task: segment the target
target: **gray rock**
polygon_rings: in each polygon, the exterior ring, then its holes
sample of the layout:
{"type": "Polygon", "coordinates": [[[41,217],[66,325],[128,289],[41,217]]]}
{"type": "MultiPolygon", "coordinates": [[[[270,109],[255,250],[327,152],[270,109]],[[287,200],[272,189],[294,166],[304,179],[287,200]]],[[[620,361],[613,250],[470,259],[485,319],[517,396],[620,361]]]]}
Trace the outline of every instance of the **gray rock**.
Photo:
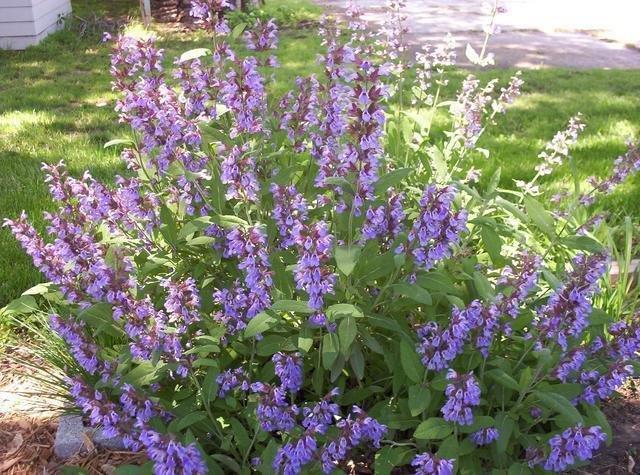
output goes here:
{"type": "Polygon", "coordinates": [[[88,432],[92,439],[95,445],[101,448],[112,450],[124,450],[125,448],[123,440],[121,437],[107,437],[104,433],[103,429],[101,427],[100,429],[90,430],[88,432]]]}
{"type": "Polygon", "coordinates": [[[84,428],[81,416],[75,415],[63,415],[60,419],[58,428],[56,434],[54,445],[54,454],[59,458],[65,460],[80,452],[84,444],[84,428]]]}

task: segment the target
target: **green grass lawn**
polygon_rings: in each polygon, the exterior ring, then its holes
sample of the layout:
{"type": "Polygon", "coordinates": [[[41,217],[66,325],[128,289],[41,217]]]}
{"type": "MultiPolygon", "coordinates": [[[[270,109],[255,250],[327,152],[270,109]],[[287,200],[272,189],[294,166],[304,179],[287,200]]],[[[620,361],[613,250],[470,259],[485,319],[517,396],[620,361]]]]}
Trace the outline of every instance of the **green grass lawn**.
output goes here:
{"type": "MultiPolygon", "coordinates": [[[[98,179],[109,182],[124,169],[115,151],[102,148],[105,142],[126,133],[113,110],[115,96],[110,90],[108,46],[101,44],[95,35],[80,37],[72,28],[53,35],[40,45],[22,52],[0,51],[0,218],[17,216],[24,208],[38,228],[43,229],[42,212],[52,207],[40,169],[41,162],[53,163],[64,159],[72,175],[80,175],[86,168],[98,179]]],[[[503,167],[502,186],[511,186],[514,178],[525,179],[533,176],[538,152],[557,130],[563,128],[568,118],[580,110],[589,126],[574,154],[584,175],[606,173],[616,156],[624,151],[624,140],[640,132],[640,71],[575,71],[551,69],[542,71],[525,71],[523,76],[526,82],[523,96],[478,145],[491,150],[491,158],[481,165],[486,170],[503,167]]],[[[293,29],[284,31],[278,53],[282,67],[276,74],[278,94],[296,77],[318,69],[314,59],[321,46],[315,30],[293,29]]],[[[39,275],[7,230],[3,228],[0,232],[0,306],[40,280],[39,275]]],[[[156,27],[162,45],[170,62],[183,51],[206,43],[203,35],[156,27]]],[[[614,213],[640,215],[640,180],[636,178],[603,202],[614,213]]],[[[113,16],[127,15],[133,2],[123,1],[74,0],[72,5],[79,16],[88,17],[90,12],[113,16]]],[[[268,0],[271,9],[283,4],[296,8],[308,7],[308,0],[268,0]]],[[[507,81],[512,71],[492,71],[479,74],[484,80],[497,75],[507,81]]],[[[559,188],[567,183],[566,170],[549,177],[559,188]]]]}

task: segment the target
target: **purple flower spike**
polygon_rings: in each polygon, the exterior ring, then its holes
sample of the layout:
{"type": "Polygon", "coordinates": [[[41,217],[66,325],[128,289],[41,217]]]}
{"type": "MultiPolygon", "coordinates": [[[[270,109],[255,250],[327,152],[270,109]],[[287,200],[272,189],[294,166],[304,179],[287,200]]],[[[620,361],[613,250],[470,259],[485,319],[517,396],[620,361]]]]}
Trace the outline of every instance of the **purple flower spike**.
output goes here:
{"type": "Polygon", "coordinates": [[[460,235],[466,228],[467,213],[464,209],[454,214],[452,208],[453,200],[455,196],[455,188],[448,186],[439,189],[434,185],[430,185],[425,190],[420,202],[421,211],[408,236],[408,250],[418,266],[426,270],[433,268],[438,262],[451,256],[451,247],[459,242],[460,235]]]}
{"type": "Polygon", "coordinates": [[[417,455],[410,464],[415,468],[415,475],[453,475],[454,459],[443,459],[431,453],[428,452],[417,455]]]}
{"type": "Polygon", "coordinates": [[[555,436],[548,442],[552,450],[544,464],[545,470],[557,472],[561,472],[565,470],[575,463],[577,459],[581,461],[585,461],[591,459],[593,454],[606,439],[606,435],[599,426],[593,426],[589,428],[584,428],[579,425],[575,427],[566,429],[563,433],[555,436]]]}
{"type": "Polygon", "coordinates": [[[477,382],[472,373],[464,374],[460,374],[450,368],[446,378],[451,382],[446,388],[445,393],[448,398],[441,410],[445,420],[462,425],[471,425],[474,419],[471,407],[479,405],[481,392],[477,382]]]}
{"type": "Polygon", "coordinates": [[[273,355],[272,360],[275,365],[275,373],[280,378],[283,389],[287,389],[293,393],[299,391],[303,383],[303,361],[300,353],[296,353],[289,355],[280,352],[273,355]]]}
{"type": "Polygon", "coordinates": [[[494,441],[499,437],[499,431],[495,428],[491,427],[489,428],[484,428],[472,433],[470,437],[473,442],[478,446],[488,445],[494,441]]]}

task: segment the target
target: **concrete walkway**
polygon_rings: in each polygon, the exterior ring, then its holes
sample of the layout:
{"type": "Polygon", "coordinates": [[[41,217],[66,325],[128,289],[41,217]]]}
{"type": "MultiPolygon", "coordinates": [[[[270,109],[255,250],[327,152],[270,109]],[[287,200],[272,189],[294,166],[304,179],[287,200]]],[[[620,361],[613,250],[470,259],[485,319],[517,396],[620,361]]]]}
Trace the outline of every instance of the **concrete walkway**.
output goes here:
{"type": "MultiPolygon", "coordinates": [[[[501,2],[509,11],[498,16],[497,23],[503,31],[491,38],[489,50],[495,54],[497,67],[534,68],[554,67],[627,69],[640,67],[640,29],[637,25],[640,18],[640,0],[635,0],[509,0],[501,2]]],[[[406,0],[405,12],[409,29],[407,40],[411,48],[416,50],[426,43],[438,43],[447,32],[451,32],[459,45],[458,54],[459,64],[467,64],[464,51],[467,41],[479,51],[483,40],[482,25],[485,19],[482,9],[482,0],[406,0]]],[[[385,20],[385,0],[360,0],[359,4],[364,9],[364,19],[373,24],[379,24],[385,20]]],[[[314,0],[329,12],[340,14],[344,12],[346,2],[342,0],[314,0]]]]}

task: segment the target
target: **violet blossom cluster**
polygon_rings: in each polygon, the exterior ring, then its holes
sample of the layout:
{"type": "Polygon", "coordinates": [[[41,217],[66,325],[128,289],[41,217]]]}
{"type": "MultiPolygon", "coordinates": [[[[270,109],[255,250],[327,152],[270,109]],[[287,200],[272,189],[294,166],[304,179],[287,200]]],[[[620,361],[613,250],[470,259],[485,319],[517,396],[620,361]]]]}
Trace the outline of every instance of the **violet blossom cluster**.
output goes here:
{"type": "Polygon", "coordinates": [[[416,475],[453,475],[454,471],[454,459],[444,459],[426,451],[425,453],[419,454],[412,460],[411,465],[414,467],[416,475]]]}
{"type": "Polygon", "coordinates": [[[568,347],[568,339],[572,337],[577,339],[588,325],[592,307],[589,299],[598,289],[597,282],[606,270],[608,259],[604,254],[596,254],[590,255],[580,254],[573,259],[573,270],[564,284],[551,295],[546,304],[539,308],[533,324],[538,336],[537,346],[541,347],[544,342],[553,341],[566,351],[568,347]]]}
{"type": "Polygon", "coordinates": [[[256,410],[256,414],[259,421],[261,429],[267,432],[278,431],[289,431],[295,427],[296,423],[296,418],[300,411],[298,406],[287,401],[285,388],[279,386],[275,386],[260,382],[257,382],[250,385],[251,391],[259,395],[258,405],[256,410]]]}
{"type": "Polygon", "coordinates": [[[300,353],[286,354],[279,352],[273,355],[272,360],[275,366],[275,373],[280,379],[281,383],[281,387],[294,393],[298,391],[302,388],[304,376],[303,369],[303,361],[300,353]]]}
{"type": "Polygon", "coordinates": [[[556,472],[562,472],[578,461],[585,461],[591,459],[594,453],[607,438],[606,435],[599,426],[594,426],[587,428],[579,426],[569,428],[549,440],[551,450],[544,464],[544,469],[556,472]]]}
{"type": "Polygon", "coordinates": [[[593,405],[602,400],[606,400],[630,378],[634,375],[634,369],[632,365],[622,361],[612,363],[607,370],[601,373],[597,370],[585,371],[581,373],[579,381],[584,387],[583,391],[577,400],[586,402],[588,404],[593,405]]]}
{"type": "Polygon", "coordinates": [[[227,185],[226,199],[235,199],[246,202],[259,202],[260,185],[256,171],[256,160],[252,152],[249,148],[248,143],[241,146],[234,145],[225,155],[220,165],[220,178],[222,183],[227,185]]]}
{"type": "Polygon", "coordinates": [[[484,128],[484,118],[487,111],[487,107],[492,101],[492,94],[495,89],[497,80],[490,81],[485,87],[481,88],[479,79],[470,74],[463,82],[461,91],[458,95],[456,102],[451,105],[450,110],[453,116],[456,129],[462,138],[466,148],[474,148],[484,128]]]}
{"type": "Polygon", "coordinates": [[[270,190],[274,199],[274,207],[272,211],[272,217],[276,223],[280,237],[281,245],[284,249],[296,244],[296,233],[302,229],[303,225],[308,219],[309,206],[303,195],[299,193],[294,185],[285,186],[283,185],[272,184],[270,190]]]}
{"type": "Polygon", "coordinates": [[[448,368],[453,360],[463,352],[464,344],[471,340],[472,333],[479,325],[482,320],[482,316],[486,309],[480,301],[474,300],[464,310],[454,306],[447,326],[442,328],[437,322],[428,322],[419,328],[417,333],[420,340],[417,346],[417,351],[421,358],[423,365],[430,370],[440,371],[448,368]]]}
{"type": "Polygon", "coordinates": [[[445,392],[447,400],[441,411],[445,420],[456,423],[460,425],[471,425],[473,421],[472,407],[480,404],[480,397],[481,393],[476,379],[473,373],[462,374],[450,369],[447,374],[447,378],[450,382],[447,386],[445,392]]]}
{"type": "Polygon", "coordinates": [[[71,318],[65,320],[56,314],[52,314],[49,318],[51,327],[67,344],[71,353],[80,366],[88,373],[92,375],[98,373],[104,377],[109,374],[111,369],[110,365],[99,358],[99,348],[97,344],[89,339],[87,335],[84,322],[75,320],[71,318]]]}
{"type": "Polygon", "coordinates": [[[484,428],[472,433],[470,437],[473,442],[478,446],[482,446],[487,445],[491,443],[499,438],[499,430],[493,427],[487,427],[489,428],[484,428]]]}
{"type": "MultiPolygon", "coordinates": [[[[419,203],[421,212],[414,222],[408,235],[407,250],[414,259],[417,266],[425,270],[431,270],[438,262],[451,256],[453,246],[459,242],[461,233],[466,230],[467,211],[463,210],[453,212],[453,201],[455,197],[455,190],[451,185],[439,188],[435,185],[429,185],[425,189],[419,203]]],[[[401,253],[404,249],[400,247],[397,251],[401,253]]]]}
{"type": "Polygon", "coordinates": [[[250,388],[250,383],[248,373],[242,368],[237,368],[235,369],[228,369],[221,373],[216,377],[216,381],[219,387],[218,393],[219,397],[226,397],[226,395],[238,388],[243,391],[247,392],[250,388]]]}
{"type": "Polygon", "coordinates": [[[190,15],[196,19],[202,22],[204,27],[208,30],[212,31],[215,35],[223,36],[230,33],[230,29],[226,21],[223,16],[223,12],[227,9],[234,9],[234,4],[227,0],[191,0],[191,4],[190,15]]]}
{"type": "Polygon", "coordinates": [[[297,288],[306,292],[309,296],[309,308],[316,310],[322,309],[324,301],[324,295],[333,293],[336,277],[327,264],[332,256],[333,237],[329,232],[328,224],[322,220],[311,225],[299,227],[293,231],[299,254],[299,259],[294,271],[294,278],[297,288]]]}
{"type": "Polygon", "coordinates": [[[338,464],[346,459],[351,450],[364,442],[369,442],[376,448],[380,447],[381,441],[387,430],[386,426],[378,422],[373,418],[369,416],[361,409],[357,406],[353,406],[351,413],[348,417],[337,422],[336,426],[340,431],[340,435],[335,439],[325,444],[320,451],[320,458],[323,470],[325,474],[331,474],[338,464]]]}
{"type": "Polygon", "coordinates": [[[254,226],[245,231],[235,228],[227,232],[227,246],[224,253],[224,257],[236,257],[238,261],[238,268],[245,273],[244,283],[246,288],[247,305],[246,318],[250,319],[271,305],[271,297],[270,293],[273,285],[271,267],[268,254],[266,233],[261,228],[254,226]]]}
{"type": "Polygon", "coordinates": [[[505,286],[511,291],[508,295],[503,292],[497,297],[497,305],[501,312],[515,318],[519,315],[520,307],[536,284],[541,270],[541,257],[527,252],[523,252],[517,257],[514,265],[509,265],[505,266],[496,284],[505,286]]]}
{"type": "Polygon", "coordinates": [[[613,173],[605,179],[598,179],[594,177],[590,177],[588,181],[593,186],[593,190],[587,194],[583,194],[580,198],[581,204],[590,205],[595,201],[594,193],[611,193],[615,188],[626,180],[630,176],[636,173],[640,172],[640,145],[629,142],[627,152],[615,159],[613,173]]]}
{"type": "Polygon", "coordinates": [[[584,129],[585,125],[582,121],[580,113],[570,119],[565,130],[557,132],[550,142],[546,144],[545,148],[538,156],[543,162],[535,167],[536,171],[540,176],[548,175],[552,172],[553,168],[559,166],[569,155],[569,148],[577,142],[579,135],[584,129]]]}
{"type": "Polygon", "coordinates": [[[301,152],[307,150],[308,146],[307,142],[310,137],[310,132],[312,128],[320,125],[319,114],[319,102],[318,95],[320,91],[320,85],[314,74],[305,78],[300,77],[296,78],[296,83],[297,91],[289,91],[281,100],[279,106],[282,111],[282,116],[280,120],[280,129],[286,131],[288,140],[293,144],[294,151],[301,152]]]}
{"type": "Polygon", "coordinates": [[[364,241],[377,239],[387,246],[391,244],[396,237],[404,230],[404,226],[405,212],[403,208],[404,194],[395,192],[392,188],[387,191],[387,200],[385,204],[374,208],[370,207],[365,214],[365,221],[362,227],[362,237],[364,241]]]}

